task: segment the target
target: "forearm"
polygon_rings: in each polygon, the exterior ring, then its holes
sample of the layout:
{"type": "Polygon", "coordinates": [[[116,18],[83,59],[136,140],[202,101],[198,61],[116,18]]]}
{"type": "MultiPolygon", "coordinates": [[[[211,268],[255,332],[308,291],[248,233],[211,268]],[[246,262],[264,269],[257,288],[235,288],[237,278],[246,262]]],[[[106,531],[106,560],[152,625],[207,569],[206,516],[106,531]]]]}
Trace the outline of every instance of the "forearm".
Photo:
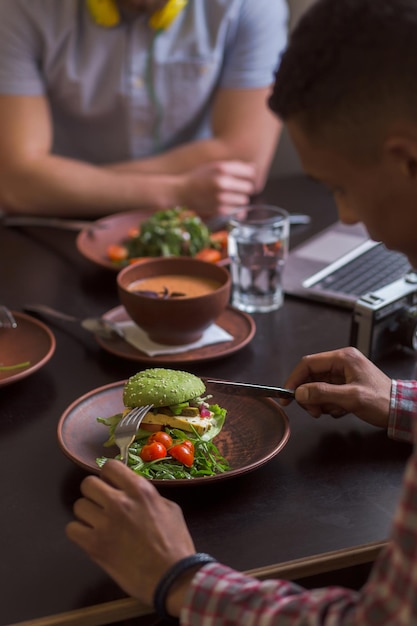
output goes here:
{"type": "Polygon", "coordinates": [[[244,137],[237,141],[230,141],[220,138],[216,138],[189,143],[172,149],[162,154],[139,160],[114,164],[108,166],[113,172],[137,172],[155,174],[174,175],[183,174],[199,166],[209,162],[217,161],[238,160],[254,164],[257,172],[256,186],[258,191],[262,189],[266,180],[279,136],[281,128],[280,124],[276,123],[270,133],[267,144],[261,140],[255,145],[245,145],[244,137]]]}
{"type": "Polygon", "coordinates": [[[255,626],[261,622],[265,626],[308,626],[353,624],[349,617],[356,605],[357,594],[351,590],[335,587],[308,591],[290,582],[282,580],[273,580],[261,581],[248,577],[219,564],[208,564],[195,575],[188,591],[180,617],[182,626],[195,626],[203,621],[208,626],[226,624],[244,624],[250,626],[255,626]],[[211,607],[208,612],[205,607],[211,607]]]}
{"type": "Polygon", "coordinates": [[[106,168],[98,167],[81,162],[55,156],[46,156],[39,159],[33,159],[3,170],[0,176],[0,204],[3,209],[11,213],[25,213],[30,214],[72,216],[86,215],[94,217],[125,210],[135,210],[145,207],[160,209],[181,203],[180,195],[181,185],[180,177],[173,175],[153,175],[130,171],[112,171],[106,168]]]}

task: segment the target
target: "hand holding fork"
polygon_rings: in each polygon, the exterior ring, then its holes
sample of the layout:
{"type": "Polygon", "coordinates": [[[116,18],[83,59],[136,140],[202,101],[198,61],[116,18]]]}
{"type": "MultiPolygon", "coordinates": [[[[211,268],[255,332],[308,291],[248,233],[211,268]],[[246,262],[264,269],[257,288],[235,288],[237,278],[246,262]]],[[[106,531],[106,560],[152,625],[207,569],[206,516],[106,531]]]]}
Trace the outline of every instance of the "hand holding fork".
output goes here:
{"type": "Polygon", "coordinates": [[[114,436],[116,445],[120,448],[120,459],[127,465],[128,461],[129,448],[133,441],[144,417],[153,407],[153,403],[152,404],[136,407],[131,410],[125,415],[122,418],[115,428],[114,436]]]}

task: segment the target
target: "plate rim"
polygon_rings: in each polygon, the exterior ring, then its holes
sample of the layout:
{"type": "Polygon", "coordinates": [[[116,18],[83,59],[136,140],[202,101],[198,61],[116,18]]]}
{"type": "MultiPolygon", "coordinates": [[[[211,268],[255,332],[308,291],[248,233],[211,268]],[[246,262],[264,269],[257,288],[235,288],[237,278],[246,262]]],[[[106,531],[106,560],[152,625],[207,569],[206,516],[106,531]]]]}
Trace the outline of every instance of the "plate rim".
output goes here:
{"type": "MultiPolygon", "coordinates": [[[[284,409],[271,398],[264,397],[260,398],[253,398],[253,400],[260,400],[272,406],[281,417],[283,429],[283,434],[277,445],[266,455],[259,461],[255,461],[245,467],[233,469],[223,473],[207,477],[200,477],[192,479],[180,479],[174,480],[152,479],[151,482],[156,486],[166,486],[173,487],[177,486],[211,484],[214,482],[222,481],[247,474],[261,467],[271,460],[280,453],[287,443],[291,433],[289,419],[284,409]]],[[[65,422],[78,405],[82,405],[87,399],[118,387],[122,390],[128,379],[124,379],[95,388],[83,394],[72,402],[61,415],[57,427],[57,437],[59,446],[61,450],[72,462],[85,471],[96,474],[100,474],[100,468],[85,463],[69,451],[68,447],[64,443],[63,433],[65,422]]],[[[203,380],[208,377],[202,377],[203,380]]]]}
{"type": "MultiPolygon", "coordinates": [[[[123,359],[141,363],[154,363],[166,365],[172,363],[178,364],[183,363],[197,363],[206,362],[229,356],[239,351],[248,345],[253,338],[256,332],[256,324],[254,319],[247,313],[236,308],[231,305],[227,305],[223,313],[219,317],[227,312],[234,314],[245,320],[248,326],[248,333],[244,340],[220,353],[213,354],[206,356],[198,356],[194,359],[186,356],[193,352],[197,352],[203,348],[198,349],[175,354],[157,355],[152,357],[142,352],[129,344],[128,345],[139,354],[137,358],[123,355],[119,352],[109,349],[108,345],[111,340],[104,339],[95,335],[96,342],[108,353],[123,359]]],[[[125,310],[122,304],[104,313],[102,317],[105,319],[112,313],[119,311],[125,310]]],[[[226,342],[212,345],[224,346],[226,342]]]]}
{"type": "Polygon", "coordinates": [[[41,329],[49,339],[49,346],[45,355],[35,363],[22,371],[16,372],[7,377],[0,380],[0,387],[9,385],[27,377],[39,370],[52,358],[56,348],[56,340],[54,335],[50,328],[46,324],[32,316],[19,311],[11,310],[17,322],[22,319],[41,329]]]}
{"type": "Polygon", "coordinates": [[[94,229],[98,227],[98,231],[100,230],[100,226],[121,218],[125,219],[131,216],[132,218],[136,215],[139,220],[143,213],[143,217],[151,215],[154,211],[150,208],[148,209],[139,209],[128,211],[122,211],[117,213],[113,213],[102,217],[96,220],[90,225],[85,227],[78,233],[75,241],[77,249],[83,257],[93,263],[98,267],[116,272],[120,271],[122,268],[115,266],[111,261],[104,258],[99,262],[97,255],[89,254],[87,245],[83,245],[89,240],[94,229]]]}
{"type": "MultiPolygon", "coordinates": [[[[136,218],[138,222],[151,216],[156,211],[151,208],[145,208],[126,211],[122,211],[104,216],[94,221],[89,225],[80,230],[75,239],[75,244],[78,251],[84,258],[91,262],[97,267],[118,273],[124,267],[119,267],[113,264],[109,259],[104,258],[99,258],[97,254],[92,254],[87,243],[93,241],[91,238],[95,228],[100,232],[100,227],[107,224],[121,219],[136,218]]],[[[223,265],[227,264],[229,260],[225,258],[218,262],[223,265]]]]}

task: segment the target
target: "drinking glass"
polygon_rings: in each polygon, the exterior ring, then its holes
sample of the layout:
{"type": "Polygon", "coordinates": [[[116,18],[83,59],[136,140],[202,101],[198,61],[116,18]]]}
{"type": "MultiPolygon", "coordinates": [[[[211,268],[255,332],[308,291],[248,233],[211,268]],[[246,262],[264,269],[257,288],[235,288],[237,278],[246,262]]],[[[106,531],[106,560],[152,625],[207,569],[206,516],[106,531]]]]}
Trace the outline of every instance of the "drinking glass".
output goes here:
{"type": "Polygon", "coordinates": [[[287,211],[278,207],[262,204],[254,204],[237,210],[231,214],[229,221],[228,254],[231,264],[232,288],[232,304],[237,308],[248,313],[273,311],[282,306],[284,298],[282,284],[282,275],[288,251],[289,231],[289,216],[287,211]]]}

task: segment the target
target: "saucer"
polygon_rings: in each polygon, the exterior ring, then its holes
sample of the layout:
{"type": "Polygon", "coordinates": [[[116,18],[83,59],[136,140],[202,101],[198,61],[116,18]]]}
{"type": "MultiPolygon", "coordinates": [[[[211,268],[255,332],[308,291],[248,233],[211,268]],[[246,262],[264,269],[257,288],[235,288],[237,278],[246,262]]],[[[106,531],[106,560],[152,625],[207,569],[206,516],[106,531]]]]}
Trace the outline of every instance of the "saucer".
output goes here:
{"type": "Polygon", "coordinates": [[[20,312],[12,311],[17,323],[17,327],[12,329],[4,328],[0,329],[0,350],[1,364],[5,366],[11,366],[11,369],[0,371],[0,387],[11,384],[28,376],[37,371],[47,363],[54,354],[56,342],[53,334],[49,328],[39,320],[20,312]],[[13,369],[13,365],[28,362],[26,367],[13,369]]]}
{"type": "MultiPolygon", "coordinates": [[[[232,335],[233,339],[229,341],[205,346],[184,352],[178,353],[150,356],[123,340],[118,338],[106,339],[96,336],[96,340],[103,349],[122,358],[140,362],[157,364],[194,363],[212,360],[227,356],[241,349],[249,343],[255,334],[256,328],[253,317],[229,305],[216,320],[216,324],[232,335]]],[[[122,305],[104,313],[103,318],[113,322],[119,322],[129,321],[129,316],[122,305]]]]}

